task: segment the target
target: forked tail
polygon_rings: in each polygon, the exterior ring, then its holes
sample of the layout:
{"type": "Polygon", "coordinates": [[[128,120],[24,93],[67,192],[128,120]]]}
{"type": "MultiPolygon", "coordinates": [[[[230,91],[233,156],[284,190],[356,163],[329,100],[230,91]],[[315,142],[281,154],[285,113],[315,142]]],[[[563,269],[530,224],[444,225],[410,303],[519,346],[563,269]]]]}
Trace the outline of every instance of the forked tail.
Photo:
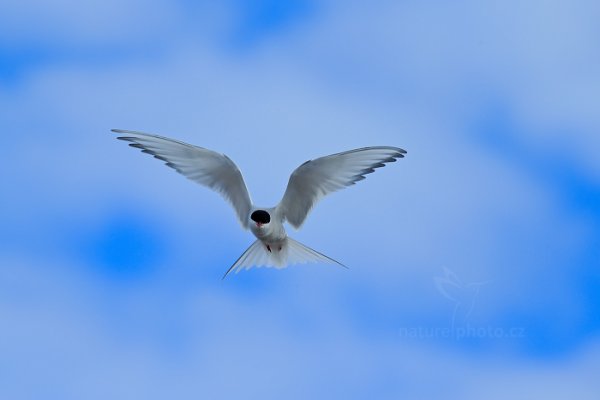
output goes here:
{"type": "Polygon", "coordinates": [[[291,238],[287,237],[280,242],[272,244],[265,243],[260,240],[256,240],[238,259],[227,271],[224,275],[223,280],[232,270],[236,273],[243,269],[249,269],[253,267],[272,267],[280,269],[294,264],[313,263],[330,263],[337,264],[345,268],[348,268],[341,263],[291,238]]]}

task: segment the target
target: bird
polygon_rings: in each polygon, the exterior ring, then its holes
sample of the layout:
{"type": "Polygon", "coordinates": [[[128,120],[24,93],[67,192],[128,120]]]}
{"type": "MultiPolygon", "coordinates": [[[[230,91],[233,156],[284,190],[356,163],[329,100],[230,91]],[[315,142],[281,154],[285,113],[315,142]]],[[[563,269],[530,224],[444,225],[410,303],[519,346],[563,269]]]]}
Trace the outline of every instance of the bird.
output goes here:
{"type": "Polygon", "coordinates": [[[306,161],[293,171],[281,201],[275,207],[259,207],[253,203],[240,170],[232,160],[225,155],[208,149],[154,134],[112,128],[111,132],[118,134],[117,139],[127,142],[133,147],[153,156],[189,179],[215,191],[231,204],[241,225],[245,230],[249,229],[256,239],[231,266],[221,278],[225,279],[232,271],[236,272],[254,267],[272,267],[280,269],[292,264],[311,263],[331,263],[346,267],[345,265],[293,239],[287,235],[284,225],[285,221],[297,230],[302,226],[310,212],[319,200],[331,193],[355,184],[377,169],[404,157],[406,151],[398,147],[384,146],[365,147],[342,152],[306,161]]]}

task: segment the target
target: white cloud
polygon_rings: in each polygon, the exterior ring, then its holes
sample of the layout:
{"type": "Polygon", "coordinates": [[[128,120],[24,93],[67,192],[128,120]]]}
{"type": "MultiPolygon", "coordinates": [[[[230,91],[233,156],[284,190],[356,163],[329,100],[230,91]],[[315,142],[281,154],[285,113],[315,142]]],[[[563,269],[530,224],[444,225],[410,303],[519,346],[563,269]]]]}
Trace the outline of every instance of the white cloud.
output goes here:
{"type": "Polygon", "coordinates": [[[39,46],[55,45],[59,49],[82,45],[93,46],[126,44],[132,42],[140,44],[144,41],[158,41],[161,35],[177,32],[177,21],[181,19],[181,10],[166,2],[154,2],[150,3],[137,0],[117,1],[85,1],[55,0],[51,1],[35,0],[22,1],[3,1],[0,7],[0,32],[5,38],[0,41],[4,46],[17,49],[22,45],[39,46]]]}
{"type": "Polygon", "coordinates": [[[172,275],[163,274],[136,286],[125,287],[101,281],[82,272],[82,266],[42,264],[33,256],[27,259],[3,258],[0,310],[4,328],[0,331],[3,374],[2,397],[18,399],[43,395],[58,398],[163,398],[169,394],[183,399],[191,396],[228,397],[243,395],[300,398],[321,396],[323,392],[351,398],[362,398],[367,394],[377,393],[381,398],[416,397],[424,393],[462,399],[527,397],[560,398],[569,393],[576,393],[578,399],[592,399],[599,389],[592,372],[598,369],[598,344],[592,341],[561,361],[549,362],[527,361],[509,351],[474,353],[463,353],[440,346],[435,339],[410,340],[402,337],[392,330],[364,331],[341,317],[338,303],[327,284],[315,285],[317,280],[306,286],[320,302],[306,301],[306,293],[291,286],[239,301],[224,287],[202,288],[173,281],[172,275]],[[290,288],[292,298],[282,302],[290,288]]]}
{"type": "Polygon", "coordinates": [[[312,68],[315,73],[333,83],[338,82],[340,87],[366,89],[385,102],[393,99],[398,108],[424,110],[463,126],[467,120],[480,113],[489,101],[504,100],[515,113],[522,138],[533,149],[560,154],[566,150],[576,155],[569,160],[597,179],[600,173],[600,167],[592,149],[597,148],[600,119],[597,108],[600,79],[600,52],[597,45],[598,26],[595,22],[600,11],[596,2],[580,1],[478,2],[470,1],[431,4],[404,2],[353,3],[349,6],[336,3],[327,18],[321,18],[321,23],[297,39],[297,48],[287,53],[293,61],[312,68]]]}

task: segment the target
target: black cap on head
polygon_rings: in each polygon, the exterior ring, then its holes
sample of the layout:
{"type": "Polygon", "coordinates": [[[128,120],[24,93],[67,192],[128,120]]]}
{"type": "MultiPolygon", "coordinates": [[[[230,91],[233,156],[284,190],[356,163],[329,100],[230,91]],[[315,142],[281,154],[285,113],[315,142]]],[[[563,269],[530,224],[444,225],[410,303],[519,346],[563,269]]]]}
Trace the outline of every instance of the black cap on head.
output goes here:
{"type": "Polygon", "coordinates": [[[251,215],[251,219],[254,221],[258,223],[266,224],[270,222],[270,216],[268,212],[263,210],[255,210],[251,215]]]}

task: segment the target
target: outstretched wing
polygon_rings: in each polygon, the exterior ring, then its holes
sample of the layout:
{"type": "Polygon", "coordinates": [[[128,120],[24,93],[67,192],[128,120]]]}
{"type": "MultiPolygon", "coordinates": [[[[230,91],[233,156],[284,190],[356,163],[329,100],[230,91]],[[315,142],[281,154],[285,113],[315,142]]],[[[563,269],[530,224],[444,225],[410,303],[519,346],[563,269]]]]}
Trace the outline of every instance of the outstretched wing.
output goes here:
{"type": "Polygon", "coordinates": [[[246,186],[241,173],[233,161],[226,156],[210,150],[156,135],[133,131],[115,129],[111,131],[125,136],[118,136],[118,139],[130,142],[130,146],[141,149],[145,153],[151,154],[158,159],[164,161],[167,165],[188,178],[221,194],[234,208],[241,224],[244,228],[248,227],[248,215],[252,207],[252,203],[246,186]]]}
{"type": "Polygon", "coordinates": [[[397,147],[369,147],[352,150],[319,158],[305,162],[291,174],[286,191],[278,207],[281,215],[297,229],[302,225],[313,206],[323,197],[328,194],[354,184],[358,181],[365,179],[365,175],[372,173],[377,168],[382,167],[387,163],[396,161],[396,159],[404,157],[405,151],[397,147]]]}

